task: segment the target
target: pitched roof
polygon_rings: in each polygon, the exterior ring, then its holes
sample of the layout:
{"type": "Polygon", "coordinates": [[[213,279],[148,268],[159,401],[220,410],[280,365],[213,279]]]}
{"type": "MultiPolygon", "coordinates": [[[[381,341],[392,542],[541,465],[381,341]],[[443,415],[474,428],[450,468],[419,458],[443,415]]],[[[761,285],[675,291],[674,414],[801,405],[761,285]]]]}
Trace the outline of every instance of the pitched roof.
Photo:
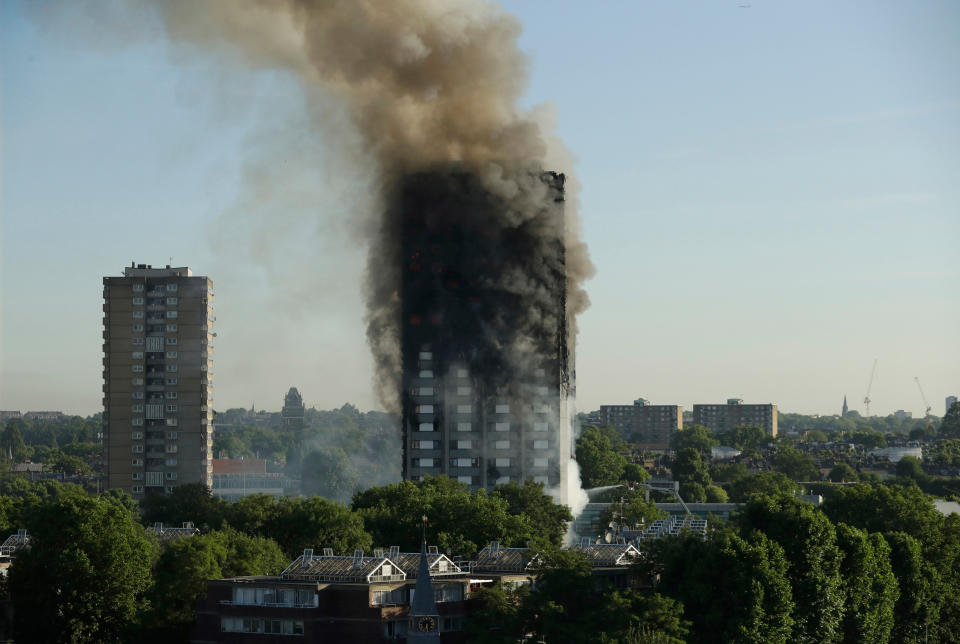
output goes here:
{"type": "Polygon", "coordinates": [[[485,547],[479,552],[475,561],[471,563],[471,569],[478,571],[502,571],[525,572],[529,567],[530,562],[534,554],[529,548],[503,548],[496,545],[490,545],[485,547]]]}
{"type": "Polygon", "coordinates": [[[314,556],[311,550],[307,550],[288,566],[281,574],[283,580],[303,580],[365,583],[402,581],[406,579],[406,572],[388,557],[364,557],[361,550],[354,556],[314,556]],[[385,564],[390,568],[384,568],[385,564]]]}
{"type": "MultiPolygon", "coordinates": [[[[437,553],[427,553],[426,555],[431,577],[442,575],[451,575],[462,574],[464,571],[445,555],[437,553]]],[[[406,572],[407,578],[415,578],[419,575],[420,553],[398,553],[391,555],[391,558],[398,566],[406,572]]]]}
{"type": "Polygon", "coordinates": [[[574,546],[572,549],[581,551],[587,556],[593,567],[626,566],[631,565],[636,560],[642,556],[641,552],[631,544],[591,544],[574,546]]]}
{"type": "Polygon", "coordinates": [[[9,536],[0,546],[0,554],[8,556],[19,550],[28,547],[30,542],[30,537],[26,529],[20,529],[17,533],[9,536]]]}

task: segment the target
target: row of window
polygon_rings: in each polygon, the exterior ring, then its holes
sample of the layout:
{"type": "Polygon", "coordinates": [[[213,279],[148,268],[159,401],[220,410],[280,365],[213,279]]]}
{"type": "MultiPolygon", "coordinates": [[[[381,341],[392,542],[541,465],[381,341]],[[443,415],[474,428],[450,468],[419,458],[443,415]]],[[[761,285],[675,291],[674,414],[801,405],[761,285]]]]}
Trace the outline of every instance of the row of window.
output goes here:
{"type": "MultiPolygon", "coordinates": [[[[164,289],[168,292],[176,292],[178,289],[178,283],[167,283],[164,285],[156,285],[156,289],[164,289]]],[[[140,292],[144,291],[144,283],[132,283],[132,290],[135,292],[140,292]]]]}
{"type": "MultiPolygon", "coordinates": [[[[410,442],[413,449],[441,449],[441,441],[437,440],[414,440],[410,442]]],[[[482,446],[480,440],[461,440],[451,441],[451,447],[455,449],[471,449],[482,446]]],[[[495,449],[510,449],[511,444],[511,440],[496,440],[491,442],[491,447],[495,449]]],[[[548,449],[550,440],[533,440],[532,445],[533,449],[548,449]]]]}
{"type": "MultiPolygon", "coordinates": [[[[136,360],[140,360],[144,359],[144,352],[140,351],[135,351],[131,353],[132,359],[136,360]]],[[[179,356],[177,351],[165,351],[165,357],[169,359],[175,359],[179,356]]],[[[169,338],[175,341],[168,344],[176,344],[176,338],[169,338]]]]}
{"type": "MultiPolygon", "coordinates": [[[[132,461],[132,466],[139,467],[144,467],[144,462],[142,458],[133,458],[132,461]]],[[[179,463],[176,458],[168,458],[164,461],[166,466],[175,466],[179,463]]]]}
{"type": "MultiPolygon", "coordinates": [[[[162,476],[167,480],[178,480],[178,472],[147,472],[146,475],[156,475],[158,474],[162,476]]],[[[132,480],[144,480],[144,472],[132,472],[132,480]]]]}
{"type": "MultiPolygon", "coordinates": [[[[173,417],[163,419],[166,426],[178,426],[178,418],[173,417]]],[[[138,427],[144,426],[144,418],[131,418],[131,426],[138,427]]]]}
{"type": "MultiPolygon", "coordinates": [[[[142,440],[144,437],[144,432],[140,431],[133,431],[130,437],[134,440],[142,440]]],[[[169,431],[165,433],[168,440],[178,440],[178,431],[169,431]]]]}
{"type": "Polygon", "coordinates": [[[252,633],[303,636],[303,620],[290,620],[253,617],[221,617],[221,632],[252,633]]]}
{"type": "MultiPolygon", "coordinates": [[[[166,297],[165,301],[167,305],[174,305],[178,304],[178,297],[166,297]]],[[[132,301],[133,305],[144,305],[145,302],[143,297],[133,297],[132,301]]]]}
{"type": "MultiPolygon", "coordinates": [[[[133,485],[131,491],[133,495],[144,495],[144,486],[138,485],[133,485]]],[[[164,487],[166,494],[172,494],[175,488],[171,486],[164,487]]]]}
{"type": "MultiPolygon", "coordinates": [[[[142,310],[132,310],[132,318],[137,319],[143,319],[145,316],[145,312],[142,310]]],[[[168,319],[174,319],[178,318],[178,311],[174,310],[169,310],[165,312],[165,317],[168,319]]]]}
{"type": "MultiPolygon", "coordinates": [[[[144,445],[140,444],[133,444],[131,447],[133,453],[139,454],[144,452],[144,445]]],[[[172,454],[178,452],[178,445],[171,445],[169,444],[165,446],[165,453],[172,454]]]]}
{"type": "MultiPolygon", "coordinates": [[[[492,425],[493,430],[497,432],[504,432],[510,430],[510,422],[498,422],[492,425]]],[[[456,426],[456,431],[463,432],[472,431],[474,425],[469,422],[458,422],[456,426]]],[[[433,423],[420,423],[418,427],[418,431],[425,432],[429,432],[436,431],[435,427],[433,423]]],[[[538,432],[544,432],[548,431],[548,423],[544,422],[537,422],[533,424],[533,431],[538,432]]]]}
{"type": "MultiPolygon", "coordinates": [[[[134,333],[140,333],[144,332],[144,324],[135,324],[131,326],[131,331],[134,333]]],[[[166,324],[164,328],[168,332],[175,332],[178,328],[176,324],[166,324]]],[[[143,344],[143,338],[133,338],[132,340],[133,344],[143,344]]],[[[175,342],[171,343],[175,345],[175,342]]],[[[153,332],[153,329],[150,330],[153,332]]]]}

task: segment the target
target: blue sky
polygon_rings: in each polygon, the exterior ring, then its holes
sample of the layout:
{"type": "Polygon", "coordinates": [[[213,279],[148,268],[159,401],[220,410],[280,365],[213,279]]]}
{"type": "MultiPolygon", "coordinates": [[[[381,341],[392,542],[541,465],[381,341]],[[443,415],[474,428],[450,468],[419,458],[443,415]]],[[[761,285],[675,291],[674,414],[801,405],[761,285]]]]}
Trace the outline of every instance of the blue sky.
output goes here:
{"type": "MultiPolygon", "coordinates": [[[[692,404],[738,397],[805,413],[837,413],[844,394],[860,409],[873,359],[878,359],[872,411],[924,411],[913,378],[919,376],[936,414],[942,414],[944,396],[960,392],[960,9],[956,2],[748,2],[596,2],[515,2],[503,3],[525,26],[520,43],[531,59],[527,105],[552,104],[559,135],[575,155],[584,232],[598,273],[587,285],[593,305],[582,317],[577,357],[579,407],[584,410],[645,397],[656,403],[692,404]]],[[[279,407],[286,388],[298,385],[310,405],[376,407],[362,321],[363,249],[348,220],[354,186],[343,179],[321,133],[308,133],[289,157],[318,159],[316,172],[287,177],[282,190],[297,207],[237,212],[250,178],[246,152],[272,145],[274,128],[300,127],[299,93],[281,74],[221,69],[212,59],[177,56],[149,24],[123,43],[65,30],[68,20],[36,22],[21,1],[0,2],[0,409],[52,408],[87,414],[101,407],[101,276],[119,274],[131,261],[189,266],[214,280],[216,294],[215,407],[279,407]]]]}

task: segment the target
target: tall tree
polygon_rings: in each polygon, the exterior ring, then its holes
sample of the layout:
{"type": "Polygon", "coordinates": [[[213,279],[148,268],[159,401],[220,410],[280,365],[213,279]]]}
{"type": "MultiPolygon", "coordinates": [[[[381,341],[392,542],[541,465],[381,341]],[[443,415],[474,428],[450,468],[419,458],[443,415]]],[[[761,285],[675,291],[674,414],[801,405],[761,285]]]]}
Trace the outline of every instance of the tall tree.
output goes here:
{"type": "Polygon", "coordinates": [[[712,447],[717,446],[719,442],[710,429],[704,426],[695,424],[687,426],[683,429],[675,432],[671,440],[671,447],[674,451],[678,451],[687,448],[695,449],[700,452],[703,457],[710,458],[712,447]]]}
{"type": "Polygon", "coordinates": [[[615,448],[609,437],[601,428],[593,427],[587,427],[576,441],[576,459],[581,471],[582,485],[586,488],[617,484],[621,480],[626,464],[626,460],[615,448]]]}
{"type": "Polygon", "coordinates": [[[68,494],[46,502],[40,502],[27,510],[23,519],[31,535],[31,547],[18,553],[9,573],[9,588],[16,605],[16,640],[34,642],[110,642],[124,640],[142,610],[148,606],[145,596],[151,582],[151,566],[157,550],[156,544],[122,505],[108,499],[68,494]]]}
{"type": "Polygon", "coordinates": [[[894,624],[894,608],[900,592],[890,564],[890,548],[882,536],[876,533],[868,533],[842,523],[836,526],[838,544],[844,556],[841,566],[841,573],[846,583],[844,614],[841,626],[843,641],[852,644],[867,642],[882,644],[889,641],[894,624]]]}
{"type": "Polygon", "coordinates": [[[960,438],[960,402],[955,402],[946,412],[940,424],[938,431],[938,435],[942,438],[960,438]]]}
{"type": "Polygon", "coordinates": [[[894,624],[891,637],[894,642],[907,644],[928,641],[931,626],[937,623],[943,601],[947,599],[940,575],[936,568],[924,559],[920,542],[903,532],[888,532],[884,536],[891,549],[890,557],[892,569],[898,583],[899,593],[894,609],[894,624]]]}
{"type": "Polygon", "coordinates": [[[528,479],[521,484],[512,481],[496,487],[493,494],[506,500],[508,505],[507,509],[510,514],[516,516],[525,516],[529,521],[530,525],[538,528],[537,537],[546,539],[555,546],[560,546],[567,529],[567,524],[574,519],[568,506],[555,503],[545,491],[544,485],[528,479]]]}
{"type": "Polygon", "coordinates": [[[794,617],[796,625],[792,641],[815,643],[835,640],[839,636],[844,604],[843,581],[840,572],[842,554],[838,548],[835,529],[827,517],[811,505],[788,496],[753,496],[735,520],[744,534],[756,529],[781,545],[789,563],[788,574],[796,607],[794,617]]]}

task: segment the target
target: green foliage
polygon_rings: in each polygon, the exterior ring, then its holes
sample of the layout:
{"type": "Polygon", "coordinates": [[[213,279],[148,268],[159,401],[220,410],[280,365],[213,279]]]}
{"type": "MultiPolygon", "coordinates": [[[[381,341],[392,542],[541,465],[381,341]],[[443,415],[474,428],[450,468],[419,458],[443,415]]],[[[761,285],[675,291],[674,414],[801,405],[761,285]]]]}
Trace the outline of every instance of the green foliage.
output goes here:
{"type": "Polygon", "coordinates": [[[649,472],[641,465],[634,463],[627,463],[623,471],[622,480],[632,483],[640,483],[644,482],[650,478],[649,472]]]}
{"type": "Polygon", "coordinates": [[[777,496],[781,495],[792,496],[798,486],[784,474],[777,472],[761,472],[756,474],[735,480],[728,488],[730,499],[734,502],[746,502],[752,497],[758,495],[777,496]]]}
{"type": "Polygon", "coordinates": [[[731,463],[727,464],[722,464],[714,465],[709,468],[709,475],[712,480],[717,482],[730,483],[749,477],[750,473],[746,466],[740,463],[731,463]]]}
{"type": "Polygon", "coordinates": [[[910,478],[916,480],[922,480],[927,477],[922,468],[921,461],[916,457],[907,455],[902,457],[897,463],[896,468],[896,476],[910,478]]]}
{"type": "Polygon", "coordinates": [[[631,590],[615,591],[605,597],[599,615],[603,630],[600,641],[611,644],[631,644],[635,642],[641,642],[669,644],[681,644],[686,641],[692,623],[683,619],[683,605],[674,599],[658,593],[647,593],[631,590]]]}
{"type": "Polygon", "coordinates": [[[943,418],[938,429],[938,435],[942,438],[960,438],[960,401],[952,405],[943,418]]]}
{"type": "Polygon", "coordinates": [[[732,447],[744,451],[755,450],[759,447],[771,441],[773,439],[767,436],[761,427],[742,425],[730,429],[717,435],[720,444],[732,447]]]}
{"type": "Polygon", "coordinates": [[[18,641],[45,642],[109,642],[121,640],[139,618],[139,612],[149,606],[144,596],[151,583],[151,566],[157,550],[156,544],[123,506],[113,500],[65,491],[56,498],[34,504],[24,510],[23,521],[31,535],[31,548],[19,552],[9,573],[9,590],[16,603],[16,637],[18,641]]]}
{"type": "Polygon", "coordinates": [[[846,463],[839,463],[832,469],[828,475],[828,479],[833,482],[855,482],[859,478],[856,472],[851,466],[846,463]]]}
{"type": "Polygon", "coordinates": [[[534,526],[526,516],[510,514],[508,501],[498,494],[487,495],[484,490],[470,491],[466,485],[444,475],[415,482],[408,481],[367,489],[354,495],[352,507],[362,518],[367,531],[372,535],[374,543],[379,546],[399,545],[402,551],[415,552],[420,549],[421,517],[428,516],[427,539],[429,543],[438,545],[441,551],[448,551],[469,557],[492,540],[498,540],[505,546],[525,546],[527,541],[539,537],[548,542],[553,530],[552,526],[534,526]]]}
{"type": "Polygon", "coordinates": [[[675,451],[679,451],[687,448],[691,448],[699,451],[702,456],[708,458],[710,457],[712,448],[720,444],[709,428],[701,425],[690,425],[681,430],[675,432],[671,440],[671,448],[675,451]]]}
{"type": "Polygon", "coordinates": [[[773,460],[773,466],[775,470],[784,474],[795,481],[819,481],[822,477],[812,457],[791,447],[779,447],[774,455],[773,460]]]}
{"type": "Polygon", "coordinates": [[[796,608],[793,615],[796,625],[792,642],[818,642],[832,641],[839,636],[844,604],[843,580],[840,573],[841,553],[838,547],[835,530],[829,519],[811,505],[790,497],[754,496],[734,519],[743,534],[754,530],[762,532],[781,546],[789,563],[788,576],[796,608]]]}
{"type": "Polygon", "coordinates": [[[159,522],[170,524],[178,524],[189,521],[201,528],[208,529],[219,527],[226,516],[227,504],[212,494],[211,490],[201,483],[176,486],[171,494],[149,493],[140,501],[143,521],[147,526],[159,522]]]}
{"type": "Polygon", "coordinates": [[[707,467],[702,458],[700,452],[692,448],[683,448],[677,451],[671,462],[671,472],[674,480],[680,482],[681,486],[695,484],[704,488],[712,483],[707,467]]]}
{"type": "Polygon", "coordinates": [[[158,641],[185,641],[190,627],[196,619],[196,603],[206,595],[208,580],[247,575],[277,575],[284,569],[289,561],[274,541],[261,537],[253,537],[228,529],[190,538],[175,540],[165,547],[154,568],[155,585],[150,594],[152,610],[143,624],[152,637],[158,641]]]}
{"type": "Polygon", "coordinates": [[[874,642],[880,644],[889,642],[894,624],[894,609],[899,593],[896,579],[891,569],[890,556],[890,547],[881,535],[874,533],[869,534],[856,528],[840,523],[836,527],[838,545],[844,554],[840,570],[846,583],[844,615],[841,627],[844,642],[851,644],[862,642],[874,642]]]}
{"type": "Polygon", "coordinates": [[[730,531],[715,531],[704,541],[697,534],[659,540],[653,544],[653,556],[662,568],[657,591],[682,602],[685,608],[684,616],[692,622],[692,642],[791,642],[793,604],[783,549],[761,533],[753,533],[745,540],[730,531]]]}
{"type": "Polygon", "coordinates": [[[6,459],[12,455],[13,462],[22,462],[27,456],[27,448],[19,428],[22,422],[16,422],[16,419],[10,419],[5,425],[3,430],[0,434],[0,458],[6,459]]]}
{"type": "Polygon", "coordinates": [[[705,488],[706,498],[706,502],[711,503],[726,503],[729,499],[728,493],[721,487],[714,485],[710,485],[705,488]]]}
{"type": "Polygon", "coordinates": [[[823,443],[829,441],[829,437],[824,431],[818,430],[811,430],[806,433],[803,438],[803,442],[808,443],[818,442],[823,443]]]}
{"type": "Polygon", "coordinates": [[[69,475],[84,474],[90,473],[91,469],[84,460],[77,456],[70,455],[63,452],[58,452],[50,464],[50,469],[55,472],[62,472],[69,475]]]}
{"type": "Polygon", "coordinates": [[[344,506],[319,497],[282,498],[277,500],[267,495],[255,495],[244,498],[228,507],[227,520],[229,525],[248,534],[274,539],[289,559],[293,559],[306,548],[332,547],[337,554],[350,554],[356,549],[369,549],[372,544],[371,536],[364,530],[364,521],[360,516],[344,506]]]}
{"type": "Polygon", "coordinates": [[[621,489],[611,491],[620,493],[617,499],[610,500],[610,505],[601,513],[600,523],[607,526],[612,520],[628,526],[634,526],[641,523],[649,523],[656,519],[665,517],[666,513],[659,510],[653,501],[647,501],[642,490],[633,490],[621,489]],[[619,503],[620,498],[623,502],[619,503]]]}
{"type": "Polygon", "coordinates": [[[909,643],[923,642],[928,637],[930,624],[937,623],[942,604],[945,599],[939,574],[935,567],[923,559],[921,544],[917,540],[903,532],[888,532],[884,536],[890,547],[890,561],[899,589],[899,593],[894,609],[894,624],[891,638],[894,642],[909,643]]]}
{"type": "Polygon", "coordinates": [[[546,540],[556,546],[561,545],[567,528],[567,523],[573,520],[569,507],[556,503],[545,491],[544,484],[526,480],[522,485],[512,481],[495,488],[493,495],[503,498],[507,503],[507,510],[510,515],[526,517],[530,525],[538,530],[537,538],[546,540]]]}
{"type": "Polygon", "coordinates": [[[960,467],[960,439],[938,439],[933,445],[929,445],[925,447],[924,457],[939,467],[960,467]]]}
{"type": "Polygon", "coordinates": [[[581,471],[581,480],[584,488],[590,488],[607,485],[612,485],[621,481],[627,463],[623,455],[618,452],[611,441],[610,432],[606,432],[601,428],[592,426],[585,429],[576,442],[576,459],[581,471]]]}
{"type": "Polygon", "coordinates": [[[309,495],[319,495],[331,500],[343,502],[349,501],[353,492],[360,487],[358,475],[343,449],[338,447],[329,447],[311,451],[303,458],[301,466],[301,488],[303,493],[309,495]]]}

